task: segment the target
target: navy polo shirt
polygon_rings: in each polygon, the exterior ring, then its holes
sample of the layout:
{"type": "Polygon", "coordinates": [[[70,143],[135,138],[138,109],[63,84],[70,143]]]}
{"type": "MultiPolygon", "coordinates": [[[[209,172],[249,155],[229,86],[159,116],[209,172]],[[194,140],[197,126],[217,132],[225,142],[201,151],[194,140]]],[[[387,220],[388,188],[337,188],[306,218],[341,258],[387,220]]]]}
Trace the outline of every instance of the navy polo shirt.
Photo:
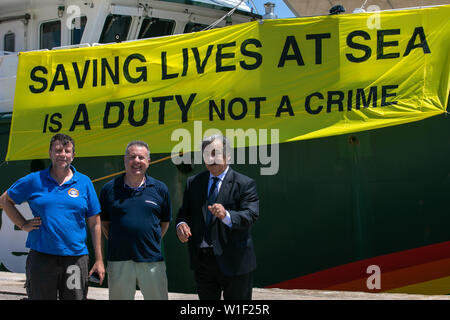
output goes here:
{"type": "Polygon", "coordinates": [[[106,183],[100,192],[101,217],[102,221],[110,221],[108,249],[108,261],[121,261],[132,260],[136,262],[154,262],[163,260],[161,249],[161,222],[171,222],[171,204],[167,186],[162,182],[147,175],[145,183],[141,188],[133,189],[125,185],[124,180],[124,174],[106,183]]]}
{"type": "Polygon", "coordinates": [[[72,165],[73,177],[60,186],[50,175],[50,167],[41,171],[31,173],[15,182],[7,191],[12,200],[17,204],[27,201],[34,217],[40,216],[41,220],[39,229],[30,231],[27,238],[26,247],[42,253],[64,256],[78,256],[88,254],[86,243],[86,224],[85,219],[100,213],[100,205],[93,185],[89,177],[78,172],[72,165]]]}

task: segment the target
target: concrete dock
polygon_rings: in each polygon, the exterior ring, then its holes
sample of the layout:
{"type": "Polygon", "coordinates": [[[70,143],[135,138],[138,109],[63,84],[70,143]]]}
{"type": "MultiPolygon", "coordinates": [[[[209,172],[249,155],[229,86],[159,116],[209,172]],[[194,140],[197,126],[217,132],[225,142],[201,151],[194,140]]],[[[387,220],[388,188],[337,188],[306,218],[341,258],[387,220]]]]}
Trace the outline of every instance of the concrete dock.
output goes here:
{"type": "MultiPolygon", "coordinates": [[[[254,288],[253,295],[253,300],[450,300],[450,295],[427,295],[405,294],[377,293],[355,292],[311,290],[304,290],[298,289],[292,290],[276,289],[254,288]]],[[[27,298],[24,286],[25,280],[25,274],[4,272],[0,272],[0,300],[22,300],[27,298]]],[[[108,288],[89,287],[88,295],[88,299],[95,300],[108,300],[108,288]]],[[[198,296],[194,294],[177,293],[169,292],[169,300],[198,300],[198,296]]],[[[138,290],[135,297],[136,300],[143,300],[143,296],[138,290]]]]}

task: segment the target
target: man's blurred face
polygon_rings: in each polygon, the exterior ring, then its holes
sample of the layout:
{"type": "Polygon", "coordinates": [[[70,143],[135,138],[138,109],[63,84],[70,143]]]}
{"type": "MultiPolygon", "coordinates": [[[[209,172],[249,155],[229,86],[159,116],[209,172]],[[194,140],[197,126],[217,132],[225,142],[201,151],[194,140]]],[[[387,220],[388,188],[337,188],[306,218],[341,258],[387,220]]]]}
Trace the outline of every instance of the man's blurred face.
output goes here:
{"type": "Polygon", "coordinates": [[[49,151],[49,156],[52,163],[53,168],[58,169],[65,169],[69,168],[74,158],[73,146],[71,142],[66,143],[65,145],[59,140],[54,141],[50,150],[49,151]]]}
{"type": "Polygon", "coordinates": [[[225,154],[224,155],[223,144],[220,139],[216,139],[211,143],[207,146],[205,148],[203,152],[203,158],[207,169],[212,175],[217,176],[224,172],[227,167],[227,158],[225,154]]]}
{"type": "Polygon", "coordinates": [[[128,149],[124,159],[125,170],[127,175],[134,176],[141,176],[145,175],[150,163],[150,159],[148,155],[148,150],[144,146],[136,145],[131,145],[128,149]]]}

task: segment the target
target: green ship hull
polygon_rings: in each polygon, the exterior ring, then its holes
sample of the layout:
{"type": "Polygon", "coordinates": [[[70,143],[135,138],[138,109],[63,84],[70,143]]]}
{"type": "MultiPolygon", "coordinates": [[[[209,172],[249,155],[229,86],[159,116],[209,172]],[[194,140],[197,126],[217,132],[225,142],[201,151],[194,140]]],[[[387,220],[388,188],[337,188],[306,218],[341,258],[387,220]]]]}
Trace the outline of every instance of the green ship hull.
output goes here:
{"type": "MultiPolygon", "coordinates": [[[[257,258],[257,268],[254,274],[254,287],[267,287],[364,291],[371,292],[398,292],[432,294],[450,294],[450,217],[447,197],[450,192],[450,118],[446,115],[440,115],[425,120],[398,126],[324,138],[279,144],[279,170],[276,175],[268,176],[260,175],[261,165],[232,165],[236,170],[256,179],[260,200],[260,217],[252,229],[257,258]]],[[[193,273],[189,268],[187,246],[178,242],[173,222],[163,241],[170,292],[195,292],[193,273]]],[[[173,206],[173,221],[181,204],[185,183],[189,176],[204,170],[203,164],[176,166],[169,159],[150,166],[148,174],[168,184],[173,206]]],[[[10,120],[5,114],[0,124],[0,191],[4,192],[15,180],[32,171],[41,169],[49,165],[49,160],[43,160],[4,162],[8,143],[10,120]]],[[[104,177],[123,170],[123,158],[119,156],[89,158],[76,158],[74,164],[79,171],[92,177],[97,193],[109,179],[104,177]]],[[[152,161],[165,158],[168,154],[152,154],[152,161]]],[[[9,270],[4,264],[0,264],[1,270],[9,270]]],[[[2,225],[6,218],[2,213],[2,225]]]]}

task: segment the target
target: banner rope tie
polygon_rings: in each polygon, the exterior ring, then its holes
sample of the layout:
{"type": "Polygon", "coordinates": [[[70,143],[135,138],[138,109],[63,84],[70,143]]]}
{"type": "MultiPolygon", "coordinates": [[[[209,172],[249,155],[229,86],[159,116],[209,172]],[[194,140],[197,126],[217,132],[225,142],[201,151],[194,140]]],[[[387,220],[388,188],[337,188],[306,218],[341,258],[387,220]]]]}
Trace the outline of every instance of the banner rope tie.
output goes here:
{"type": "MultiPolygon", "coordinates": [[[[156,164],[178,156],[182,157],[183,153],[176,153],[178,154],[173,154],[162,158],[151,162],[148,164],[151,165],[156,164]]],[[[125,170],[124,170],[102,177],[91,180],[92,182],[93,183],[107,179],[121,174],[125,173],[125,170]]]]}

